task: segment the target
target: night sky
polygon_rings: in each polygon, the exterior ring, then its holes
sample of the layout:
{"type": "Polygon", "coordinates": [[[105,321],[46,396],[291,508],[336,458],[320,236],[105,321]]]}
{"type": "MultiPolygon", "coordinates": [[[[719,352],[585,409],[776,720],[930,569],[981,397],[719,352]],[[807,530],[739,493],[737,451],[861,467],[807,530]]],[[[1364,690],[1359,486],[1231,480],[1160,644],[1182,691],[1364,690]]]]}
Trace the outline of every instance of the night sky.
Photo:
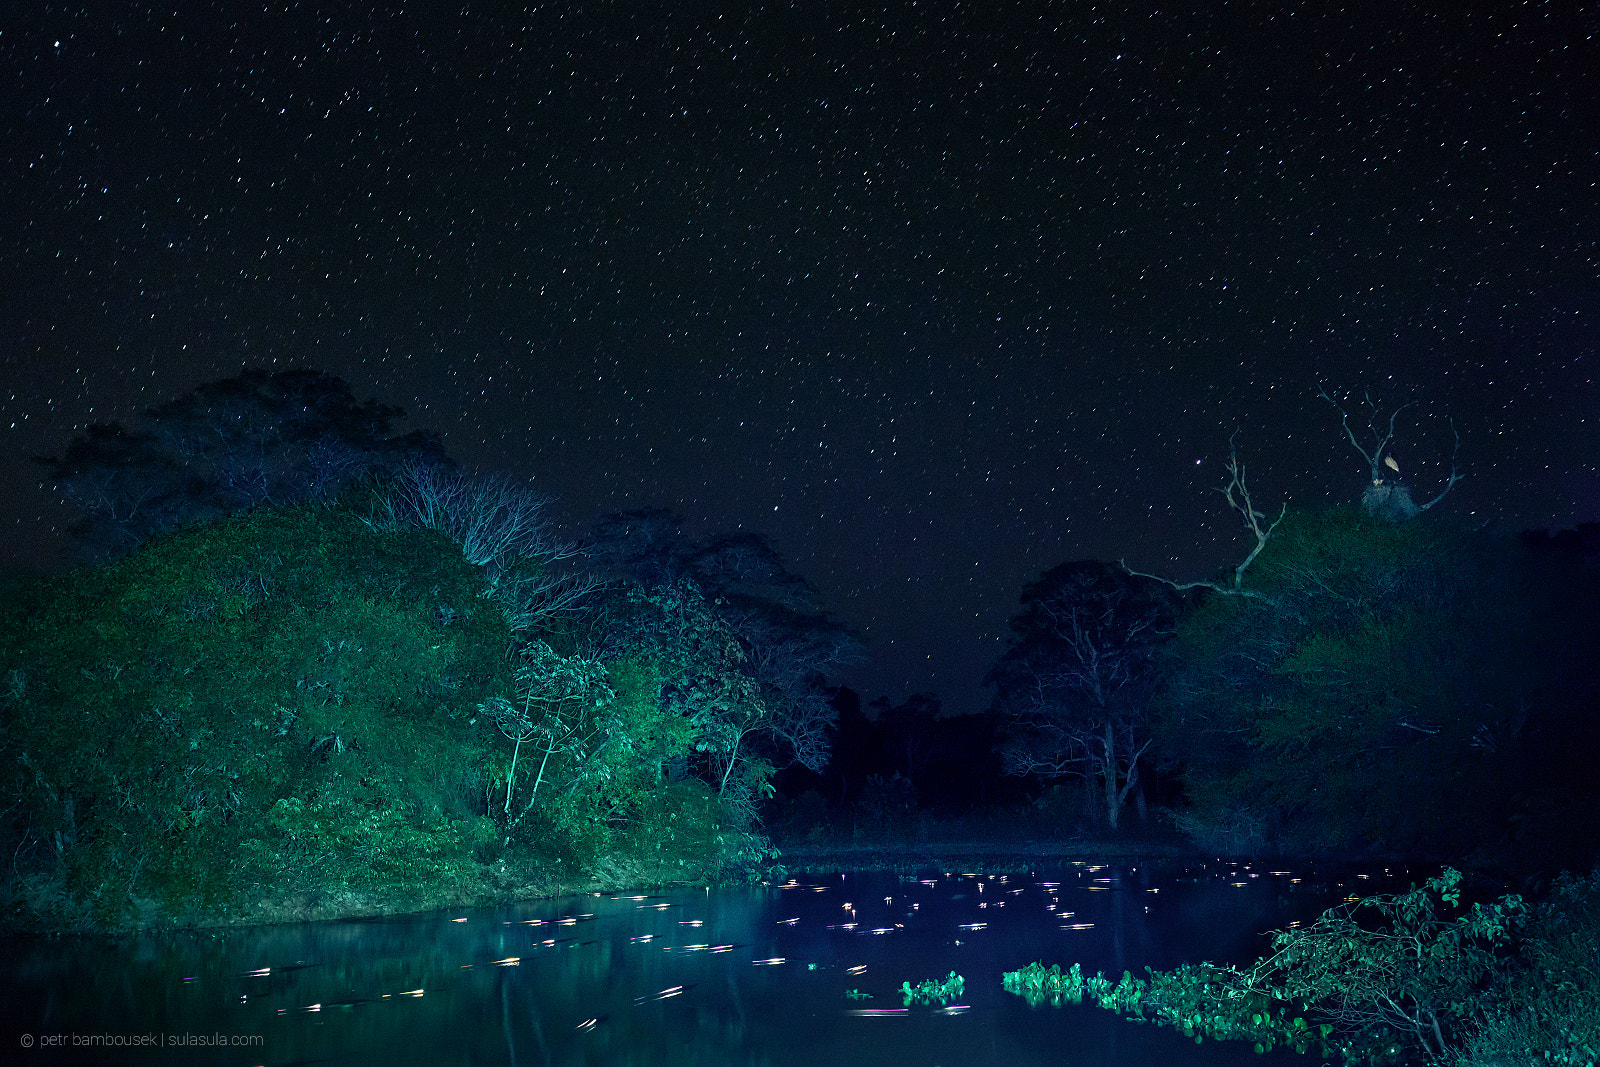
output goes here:
{"type": "Polygon", "coordinates": [[[869,642],[870,659],[847,677],[867,697],[934,690],[952,711],[976,710],[1022,584],[1058,562],[1094,556],[1194,579],[1248,547],[1217,489],[1233,430],[1259,504],[1355,499],[1367,475],[1317,384],[1395,404],[1410,400],[1393,451],[1421,500],[1448,475],[1454,417],[1465,477],[1438,510],[1473,525],[1559,527],[1600,517],[1600,428],[1594,383],[1600,306],[1600,17],[1585,3],[1192,4],[1199,14],[1148,5],[983,3],[714,5],[410,3],[380,10],[336,4],[27,5],[0,25],[0,485],[15,559],[50,562],[65,518],[26,456],[59,453],[86,422],[120,419],[249,365],[324,368],[437,432],[464,467],[530,477],[574,536],[601,512],[656,505],[681,511],[692,531],[761,530],[869,642]]]}

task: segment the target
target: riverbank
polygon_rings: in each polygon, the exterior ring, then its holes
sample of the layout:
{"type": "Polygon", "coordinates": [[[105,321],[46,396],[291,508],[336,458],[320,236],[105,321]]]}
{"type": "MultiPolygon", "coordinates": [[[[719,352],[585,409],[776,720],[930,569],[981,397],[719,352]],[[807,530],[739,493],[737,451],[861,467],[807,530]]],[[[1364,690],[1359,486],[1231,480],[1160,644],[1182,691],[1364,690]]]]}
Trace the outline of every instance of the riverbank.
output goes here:
{"type": "Polygon", "coordinates": [[[1009,872],[1076,861],[1092,862],[1181,859],[1195,855],[1193,847],[1177,842],[1138,840],[1099,840],[1077,839],[1062,841],[1000,841],[962,840],[910,843],[852,843],[779,846],[779,862],[790,871],[833,873],[841,871],[928,869],[955,869],[985,873],[1009,872]]]}
{"type": "MultiPolygon", "coordinates": [[[[279,892],[262,885],[235,914],[166,913],[150,901],[111,920],[76,906],[45,878],[12,885],[12,898],[0,918],[0,929],[13,934],[119,936],[162,931],[235,929],[309,922],[350,921],[392,917],[451,908],[492,907],[512,902],[581,894],[657,890],[701,883],[675,876],[671,868],[632,864],[574,875],[540,867],[517,872],[504,866],[486,867],[451,885],[381,889],[333,888],[279,892]]],[[[967,838],[916,842],[810,842],[779,846],[770,874],[950,870],[1005,874],[1075,861],[1094,862],[1191,858],[1194,848],[1177,841],[1127,840],[991,840],[967,838]]]]}

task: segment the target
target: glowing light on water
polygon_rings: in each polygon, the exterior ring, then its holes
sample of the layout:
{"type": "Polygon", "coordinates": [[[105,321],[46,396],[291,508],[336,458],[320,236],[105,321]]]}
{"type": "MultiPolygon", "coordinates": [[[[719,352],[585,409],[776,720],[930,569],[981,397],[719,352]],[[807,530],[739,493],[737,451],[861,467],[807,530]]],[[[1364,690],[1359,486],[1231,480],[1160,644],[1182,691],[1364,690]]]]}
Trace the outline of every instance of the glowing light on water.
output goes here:
{"type": "Polygon", "coordinates": [[[679,986],[669,987],[657,993],[639,997],[634,999],[634,1003],[642,1003],[648,1001],[667,999],[682,994],[688,987],[679,984],[679,986]]]}

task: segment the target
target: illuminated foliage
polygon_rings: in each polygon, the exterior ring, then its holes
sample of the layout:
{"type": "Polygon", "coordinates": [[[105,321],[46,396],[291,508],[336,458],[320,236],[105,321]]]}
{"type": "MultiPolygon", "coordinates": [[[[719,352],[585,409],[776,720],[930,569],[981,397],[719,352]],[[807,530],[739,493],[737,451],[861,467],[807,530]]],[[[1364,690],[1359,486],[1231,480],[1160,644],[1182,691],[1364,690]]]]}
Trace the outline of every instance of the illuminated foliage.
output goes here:
{"type": "Polygon", "coordinates": [[[7,669],[26,679],[26,692],[6,712],[7,796],[18,805],[18,848],[38,870],[57,869],[68,897],[109,917],[150,905],[172,912],[237,908],[270,891],[323,893],[328,885],[404,887],[454,878],[451,855],[466,856],[484,831],[474,768],[483,762],[483,730],[473,724],[476,702],[503,671],[504,623],[480,601],[480,577],[440,535],[421,532],[379,536],[343,512],[309,506],[245,516],[174,532],[116,563],[73,571],[36,590],[37,604],[7,631],[4,653],[7,669]]]}
{"type": "Polygon", "coordinates": [[[604,601],[598,643],[608,656],[642,656],[653,665],[660,708],[688,723],[693,754],[683,767],[705,780],[746,825],[754,824],[756,806],[772,793],[772,774],[795,763],[817,772],[827,763],[838,714],[829,699],[825,673],[859,654],[859,639],[816,607],[810,587],[786,569],[772,545],[756,534],[737,534],[701,542],[685,538],[671,513],[652,510],[608,516],[599,521],[585,550],[590,560],[613,576],[604,601]]]}
{"type": "Polygon", "coordinates": [[[1080,1003],[1086,997],[1100,1006],[1135,1019],[1175,1026],[1190,1037],[1253,1041],[1258,1053],[1278,1046],[1339,1056],[1348,1064],[1379,1064],[1416,1054],[1432,1064],[1449,1061],[1476,1020],[1482,1003],[1492,1001],[1503,987],[1510,968],[1506,951],[1528,916],[1527,905],[1515,895],[1493,904],[1460,905],[1460,872],[1450,869],[1404,894],[1376,896],[1325,912],[1313,925],[1274,933],[1271,953],[1246,970],[1201,962],[1137,979],[1126,973],[1115,983],[1100,973],[1086,978],[1076,964],[1067,972],[1037,963],[1004,976],[1005,987],[1034,1003],[1080,1003]]]}
{"type": "MultiPolygon", "coordinates": [[[[80,569],[37,584],[12,604],[0,641],[4,733],[0,749],[11,906],[60,925],[117,925],[236,916],[335,914],[492,898],[534,879],[620,883],[705,879],[768,862],[770,853],[704,784],[671,780],[707,730],[664,695],[673,640],[619,645],[605,660],[573,650],[569,632],[513,630],[489,568],[472,563],[447,533],[406,524],[375,527],[366,511],[305,505],[250,513],[165,534],[115,562],[80,569]]],[[[672,681],[687,695],[702,683],[686,676],[672,681]]]]}

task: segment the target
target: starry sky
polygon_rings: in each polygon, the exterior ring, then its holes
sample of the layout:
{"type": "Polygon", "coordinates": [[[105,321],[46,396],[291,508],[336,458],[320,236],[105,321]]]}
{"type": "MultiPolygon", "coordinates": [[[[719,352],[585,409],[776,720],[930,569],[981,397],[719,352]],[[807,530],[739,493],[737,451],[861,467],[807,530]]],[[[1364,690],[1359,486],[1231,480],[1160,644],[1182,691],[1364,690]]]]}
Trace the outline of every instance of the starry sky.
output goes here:
{"type": "Polygon", "coordinates": [[[869,642],[869,658],[845,677],[867,697],[937,691],[949,712],[977,710],[1022,585],[1062,560],[1106,557],[1179,578],[1199,578],[1249,547],[1217,489],[1233,432],[1259,504],[1354,499],[1367,475],[1318,386],[1406,409],[1393,448],[1421,500],[1448,476],[1455,420],[1464,475],[1439,512],[1511,530],[1600,519],[1600,431],[1594,383],[1600,308],[1600,18],[1587,3],[1079,3],[715,4],[164,4],[29,5],[0,24],[0,491],[12,563],[54,561],[65,515],[26,456],[58,453],[87,422],[121,419],[248,365],[326,369],[434,431],[466,468],[530,478],[574,536],[607,510],[675,508],[694,532],[761,530],[869,642]]]}

